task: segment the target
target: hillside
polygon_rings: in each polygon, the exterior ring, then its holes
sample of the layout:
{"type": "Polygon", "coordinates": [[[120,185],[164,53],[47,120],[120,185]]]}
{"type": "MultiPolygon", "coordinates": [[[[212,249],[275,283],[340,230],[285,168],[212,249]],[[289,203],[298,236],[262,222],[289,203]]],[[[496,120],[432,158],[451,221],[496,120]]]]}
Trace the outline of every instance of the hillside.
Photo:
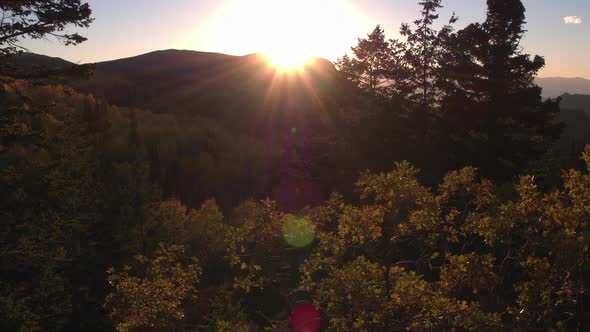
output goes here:
{"type": "MultiPolygon", "coordinates": [[[[271,149],[286,150],[285,145],[308,145],[306,154],[315,156],[305,165],[283,167],[282,172],[294,173],[293,167],[306,169],[302,173],[322,173],[319,169],[328,167],[321,158],[331,148],[324,143],[335,137],[360,144],[371,137],[358,136],[359,128],[354,128],[359,119],[359,109],[372,109],[366,106],[369,102],[359,91],[343,80],[330,62],[322,59],[317,59],[302,72],[282,76],[259,55],[233,56],[215,53],[175,50],[163,50],[123,59],[97,63],[91,80],[77,80],[73,86],[83,92],[91,93],[113,104],[175,116],[185,127],[185,132],[195,128],[202,128],[205,123],[217,132],[233,133],[233,137],[248,136],[269,144],[271,149]],[[300,139],[295,142],[288,142],[287,133],[292,130],[298,131],[300,139]],[[354,131],[358,134],[351,141],[349,137],[354,131]]],[[[569,149],[572,141],[581,146],[590,140],[587,133],[590,129],[590,96],[578,94],[562,94],[562,111],[556,120],[565,123],[566,127],[559,144],[560,150],[569,149]]],[[[564,91],[584,91],[584,84],[589,82],[583,79],[539,78],[536,82],[544,87],[545,94],[554,95],[564,91]]],[[[64,60],[31,54],[24,54],[15,58],[22,68],[29,70],[42,64],[47,69],[58,69],[74,65],[64,60]]],[[[214,138],[209,145],[227,144],[220,138],[214,138]]],[[[407,139],[401,131],[398,146],[404,146],[407,139]]],[[[351,174],[358,165],[344,171],[351,174]]],[[[198,189],[190,189],[189,197],[198,189]]]]}
{"type": "MultiPolygon", "coordinates": [[[[77,90],[93,94],[108,101],[113,104],[139,108],[160,113],[193,114],[217,113],[221,110],[240,108],[242,113],[247,109],[258,111],[263,108],[285,106],[285,100],[279,101],[288,93],[290,101],[287,105],[297,108],[292,101],[296,100],[300,108],[310,109],[302,104],[323,103],[322,107],[326,108],[326,104],[350,97],[356,89],[342,80],[329,61],[318,58],[308,65],[303,72],[281,75],[259,55],[234,56],[216,53],[175,50],[162,50],[128,58],[96,63],[91,80],[80,80],[73,84],[77,90]],[[271,88],[273,89],[272,100],[267,99],[271,88]]],[[[19,69],[17,73],[11,73],[13,77],[25,77],[37,69],[56,70],[71,68],[76,65],[62,59],[29,53],[25,53],[10,59],[10,64],[19,69]]]]}
{"type": "MultiPolygon", "coordinates": [[[[229,206],[253,193],[260,198],[271,196],[285,208],[298,207],[317,201],[317,197],[329,194],[326,189],[340,186],[356,176],[360,168],[365,168],[367,158],[360,156],[359,141],[364,138],[351,132],[358,132],[358,109],[367,109],[370,102],[357,88],[342,79],[331,63],[318,58],[301,73],[280,74],[258,55],[237,56],[189,51],[167,50],[154,52],[134,57],[96,64],[94,76],[89,80],[81,80],[73,84],[78,90],[92,94],[112,104],[139,109],[153,113],[146,122],[146,114],[138,119],[140,130],[151,132],[143,139],[150,147],[150,156],[160,165],[166,165],[166,189],[179,193],[184,202],[198,202],[208,197],[219,197],[223,205],[229,206]],[[163,116],[177,123],[172,126],[156,123],[163,116]],[[171,148],[176,150],[165,156],[160,152],[171,148]]],[[[363,116],[369,116],[372,112],[362,112],[363,116]]]]}
{"type": "MultiPolygon", "coordinates": [[[[116,104],[131,106],[166,112],[171,108],[169,101],[180,100],[174,107],[176,111],[194,111],[194,108],[231,94],[231,89],[241,88],[242,92],[251,93],[258,88],[266,88],[264,82],[268,83],[272,80],[274,72],[262,58],[255,54],[244,56],[234,56],[216,53],[176,50],[162,50],[127,58],[97,63],[94,77],[89,82],[77,82],[77,89],[98,95],[116,104]]],[[[570,109],[580,109],[580,103],[584,105],[588,104],[581,95],[590,95],[590,80],[579,78],[545,77],[534,80],[543,90],[543,97],[554,98],[566,94],[570,95],[562,101],[562,107],[570,109]]],[[[60,58],[30,53],[24,53],[10,59],[9,64],[18,69],[17,73],[11,76],[23,77],[35,70],[44,69],[66,69],[76,65],[60,58]]],[[[326,79],[333,80],[333,66],[329,61],[317,58],[311,74],[318,80],[318,71],[326,79]]],[[[589,110],[583,105],[582,109],[589,110]]]]}
{"type": "Polygon", "coordinates": [[[27,77],[35,72],[46,70],[51,70],[68,69],[76,65],[73,63],[57,57],[52,57],[31,53],[23,53],[19,55],[6,58],[3,63],[0,63],[0,68],[3,67],[10,71],[11,76],[16,77],[27,77]]]}
{"type": "Polygon", "coordinates": [[[243,108],[251,107],[257,110],[263,107],[262,103],[272,85],[274,91],[280,91],[288,88],[290,96],[312,90],[316,94],[326,92],[327,84],[332,86],[339,83],[334,68],[328,61],[319,59],[301,75],[275,76],[275,69],[269,66],[267,62],[258,55],[235,56],[213,53],[173,50],[153,52],[139,56],[106,62],[97,63],[94,77],[90,81],[82,82],[77,86],[80,90],[94,94],[116,104],[141,108],[158,112],[190,113],[219,112],[220,108],[236,107],[243,108]]]}
{"type": "MultiPolygon", "coordinates": [[[[94,75],[88,80],[79,80],[71,84],[79,91],[91,94],[114,105],[137,109],[136,115],[141,138],[154,165],[155,176],[160,177],[165,192],[174,192],[186,203],[198,202],[209,197],[218,197],[223,205],[228,206],[251,195],[262,198],[271,196],[286,208],[304,206],[329,193],[325,188],[338,188],[357,176],[360,169],[367,167],[365,153],[359,145],[368,135],[358,135],[359,117],[371,116],[371,111],[359,112],[360,108],[371,110],[370,102],[357,88],[342,78],[329,61],[316,59],[300,73],[280,74],[259,55],[236,56],[190,51],[167,50],[96,64],[94,75]]],[[[61,65],[46,59],[49,64],[61,65]]]]}

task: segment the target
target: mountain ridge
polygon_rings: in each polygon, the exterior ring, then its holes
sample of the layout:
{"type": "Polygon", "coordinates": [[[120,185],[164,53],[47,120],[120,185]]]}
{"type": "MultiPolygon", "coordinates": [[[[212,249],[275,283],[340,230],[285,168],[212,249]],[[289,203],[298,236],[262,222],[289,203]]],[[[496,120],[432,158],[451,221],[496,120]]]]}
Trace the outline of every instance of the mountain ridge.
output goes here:
{"type": "Polygon", "coordinates": [[[544,77],[540,78],[536,78],[534,82],[543,88],[543,96],[546,98],[555,98],[561,96],[565,94],[579,94],[590,95],[590,80],[585,78],[579,77],[572,78],[560,77],[544,77]]]}
{"type": "Polygon", "coordinates": [[[250,54],[242,56],[236,56],[217,53],[182,50],[162,50],[147,53],[138,56],[97,63],[94,76],[89,80],[78,81],[73,85],[80,91],[90,93],[122,106],[141,108],[158,112],[209,112],[218,106],[230,104],[239,100],[250,106],[260,103],[269,89],[273,88],[279,91],[288,87],[300,94],[306,89],[317,91],[321,95],[327,85],[336,86],[346,85],[336,71],[332,63],[324,59],[317,58],[300,72],[282,76],[261,54],[250,54]]]}
{"type": "MultiPolygon", "coordinates": [[[[255,53],[243,55],[232,55],[216,52],[209,52],[181,49],[162,49],[122,58],[103,61],[94,63],[98,67],[117,65],[121,66],[125,65],[134,64],[154,65],[154,61],[168,60],[173,59],[180,62],[180,64],[193,61],[199,62],[224,61],[239,60],[262,61],[263,57],[261,53],[255,53]]],[[[543,98],[555,98],[565,94],[576,95],[590,95],[590,79],[579,77],[571,77],[550,76],[546,77],[537,77],[534,82],[543,88],[543,98]]],[[[58,57],[32,53],[22,53],[20,56],[14,57],[12,61],[17,67],[21,68],[20,74],[41,66],[57,69],[75,66],[76,64],[58,57]]],[[[332,62],[324,58],[316,57],[313,62],[328,64],[334,66],[332,62]]]]}

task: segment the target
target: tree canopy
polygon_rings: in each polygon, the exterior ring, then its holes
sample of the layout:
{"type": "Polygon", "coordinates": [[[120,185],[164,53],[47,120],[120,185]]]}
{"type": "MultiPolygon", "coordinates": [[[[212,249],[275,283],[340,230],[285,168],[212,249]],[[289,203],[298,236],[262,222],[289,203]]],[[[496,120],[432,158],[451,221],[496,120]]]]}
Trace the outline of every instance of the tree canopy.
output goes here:
{"type": "Polygon", "coordinates": [[[15,53],[24,49],[20,42],[25,37],[36,39],[53,37],[66,45],[76,45],[83,42],[87,39],[76,32],[72,33],[63,32],[69,25],[81,28],[87,28],[93,20],[91,16],[92,12],[88,3],[78,0],[5,0],[0,3],[0,55],[6,55],[15,53]]]}

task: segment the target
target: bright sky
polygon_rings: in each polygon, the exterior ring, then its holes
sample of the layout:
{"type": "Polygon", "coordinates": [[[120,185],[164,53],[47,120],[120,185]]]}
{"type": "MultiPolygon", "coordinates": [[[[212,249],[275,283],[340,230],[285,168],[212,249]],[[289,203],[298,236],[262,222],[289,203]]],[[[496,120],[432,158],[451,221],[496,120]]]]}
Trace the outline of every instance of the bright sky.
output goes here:
{"type": "MultiPolygon", "coordinates": [[[[28,42],[24,44],[33,52],[60,57],[79,63],[97,62],[142,54],[155,50],[174,48],[217,52],[240,55],[257,52],[306,52],[333,60],[346,52],[356,43],[356,39],[369,33],[376,24],[381,24],[391,37],[395,36],[402,22],[410,22],[418,17],[418,1],[406,0],[163,0],[89,0],[96,21],[82,33],[90,39],[78,47],[65,47],[52,40],[28,42]]],[[[590,38],[590,0],[523,0],[527,9],[528,33],[523,45],[527,52],[545,56],[548,66],[539,76],[590,77],[590,38]]],[[[453,10],[460,18],[458,27],[485,19],[485,0],[445,0],[441,18],[447,20],[453,10]]]]}

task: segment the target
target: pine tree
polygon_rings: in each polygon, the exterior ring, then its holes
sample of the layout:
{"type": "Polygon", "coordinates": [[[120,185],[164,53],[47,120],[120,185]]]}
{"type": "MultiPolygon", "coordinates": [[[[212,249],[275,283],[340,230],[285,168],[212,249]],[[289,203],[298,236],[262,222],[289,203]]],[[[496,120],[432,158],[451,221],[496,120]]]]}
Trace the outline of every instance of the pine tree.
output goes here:
{"type": "Polygon", "coordinates": [[[538,72],[546,64],[541,56],[532,57],[521,50],[520,43],[525,33],[525,8],[520,0],[488,0],[487,20],[483,23],[471,24],[448,40],[448,49],[442,70],[445,79],[443,83],[445,95],[442,105],[448,125],[448,134],[451,138],[452,148],[455,153],[457,166],[471,164],[481,167],[487,176],[499,177],[513,176],[517,171],[530,165],[531,161],[542,154],[561,133],[561,125],[553,123],[554,115],[560,110],[557,102],[548,101],[542,102],[541,89],[533,81],[538,72]]]}
{"type": "Polygon", "coordinates": [[[401,50],[396,53],[402,54],[405,71],[396,73],[403,75],[399,77],[392,77],[396,90],[410,102],[416,104],[422,112],[431,112],[437,108],[440,92],[437,84],[440,78],[439,68],[445,51],[444,44],[453,31],[452,25],[459,19],[453,15],[447,24],[438,31],[433,26],[439,18],[438,10],[442,7],[441,0],[427,0],[419,3],[422,7],[420,18],[414,21],[414,29],[407,23],[401,25],[400,33],[405,40],[396,44],[401,50]]]}
{"type": "Polygon", "coordinates": [[[362,89],[370,94],[375,95],[382,93],[388,81],[388,73],[391,67],[391,55],[390,42],[386,40],[384,31],[378,24],[373,31],[364,38],[359,38],[357,46],[351,48],[354,58],[345,55],[336,62],[336,66],[345,77],[356,84],[362,89]]]}

